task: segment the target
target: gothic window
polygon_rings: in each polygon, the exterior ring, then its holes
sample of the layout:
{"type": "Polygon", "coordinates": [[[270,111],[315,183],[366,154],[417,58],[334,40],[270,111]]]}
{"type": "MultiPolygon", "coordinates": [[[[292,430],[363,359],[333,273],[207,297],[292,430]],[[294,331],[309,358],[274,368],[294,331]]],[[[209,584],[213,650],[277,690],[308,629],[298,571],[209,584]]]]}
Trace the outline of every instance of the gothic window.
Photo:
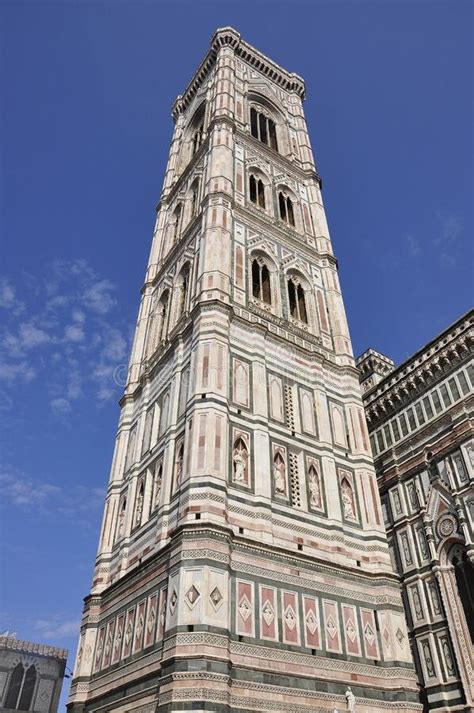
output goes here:
{"type": "Polygon", "coordinates": [[[239,436],[234,443],[232,459],[232,479],[235,484],[248,485],[248,450],[244,440],[239,436]]]}
{"type": "Polygon", "coordinates": [[[266,116],[263,112],[259,111],[252,107],[250,111],[251,135],[276,151],[278,150],[275,122],[270,118],[266,116]]]}
{"type": "Polygon", "coordinates": [[[255,177],[252,173],[249,178],[249,191],[250,201],[261,208],[265,209],[265,189],[264,184],[261,178],[255,177]]]}
{"type": "Polygon", "coordinates": [[[30,708],[36,682],[37,674],[36,668],[34,665],[30,665],[26,672],[20,697],[17,709],[23,711],[28,711],[30,708]]]}
{"type": "Polygon", "coordinates": [[[287,284],[290,314],[293,318],[305,323],[308,323],[307,309],[306,307],[305,292],[300,282],[293,277],[290,277],[287,284]]]}
{"type": "Polygon", "coordinates": [[[6,709],[16,709],[23,681],[24,673],[24,668],[22,663],[18,663],[13,670],[10,680],[7,694],[4,705],[6,709]]]}
{"type": "Polygon", "coordinates": [[[271,296],[270,273],[266,264],[261,260],[255,258],[252,262],[252,293],[253,297],[271,306],[271,296]]]}
{"type": "Polygon", "coordinates": [[[278,193],[279,215],[281,220],[282,220],[291,226],[295,228],[295,223],[293,203],[290,197],[286,195],[281,191],[278,193]]]}

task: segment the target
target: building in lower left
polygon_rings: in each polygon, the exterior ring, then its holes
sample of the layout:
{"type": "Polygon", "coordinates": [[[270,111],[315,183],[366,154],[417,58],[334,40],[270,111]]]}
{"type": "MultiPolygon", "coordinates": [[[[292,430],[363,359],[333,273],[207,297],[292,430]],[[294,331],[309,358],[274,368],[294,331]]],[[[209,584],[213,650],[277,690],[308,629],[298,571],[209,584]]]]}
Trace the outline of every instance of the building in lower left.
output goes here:
{"type": "Polygon", "coordinates": [[[18,710],[33,713],[57,713],[68,654],[67,650],[47,645],[19,640],[13,636],[0,636],[0,711],[5,712],[18,710]]]}

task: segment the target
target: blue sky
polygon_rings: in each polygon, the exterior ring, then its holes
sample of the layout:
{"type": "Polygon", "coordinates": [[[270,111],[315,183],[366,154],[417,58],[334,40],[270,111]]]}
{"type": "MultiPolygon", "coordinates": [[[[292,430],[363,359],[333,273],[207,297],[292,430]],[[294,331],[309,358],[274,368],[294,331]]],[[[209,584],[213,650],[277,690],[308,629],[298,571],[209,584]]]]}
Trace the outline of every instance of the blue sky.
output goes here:
{"type": "Polygon", "coordinates": [[[217,26],[234,25],[244,38],[285,67],[306,77],[307,86],[306,114],[319,169],[356,355],[371,345],[400,362],[471,306],[473,213],[472,2],[463,1],[344,1],[242,2],[72,1],[3,1],[0,5],[0,96],[2,101],[0,172],[0,402],[2,430],[0,466],[3,577],[0,608],[0,629],[15,630],[20,637],[68,647],[73,658],[83,595],[88,592],[118,413],[117,405],[135,319],[172,129],[170,107],[207,49],[210,37],[217,26]]]}

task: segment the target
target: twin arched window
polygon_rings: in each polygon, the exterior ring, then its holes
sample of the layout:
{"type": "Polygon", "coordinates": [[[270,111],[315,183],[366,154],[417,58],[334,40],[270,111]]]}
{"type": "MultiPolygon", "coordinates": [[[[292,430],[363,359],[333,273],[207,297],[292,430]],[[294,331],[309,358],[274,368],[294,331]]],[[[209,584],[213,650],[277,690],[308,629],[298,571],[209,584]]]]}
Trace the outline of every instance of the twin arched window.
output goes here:
{"type": "Polygon", "coordinates": [[[5,700],[4,707],[8,709],[28,711],[30,708],[37,677],[36,667],[32,664],[26,669],[20,661],[13,670],[10,680],[7,694],[5,700]]]}
{"type": "Polygon", "coordinates": [[[252,262],[252,291],[253,297],[269,305],[272,304],[271,295],[270,273],[266,264],[261,260],[255,258],[252,262]]]}
{"type": "Polygon", "coordinates": [[[265,208],[265,189],[264,184],[261,178],[258,178],[251,174],[249,180],[249,189],[250,201],[255,204],[262,208],[265,208]]]}
{"type": "Polygon", "coordinates": [[[277,151],[278,149],[275,123],[272,119],[268,117],[262,112],[257,111],[254,107],[251,107],[250,114],[251,134],[256,138],[273,149],[277,151]]]}
{"type": "Polygon", "coordinates": [[[305,296],[305,292],[300,282],[295,277],[290,277],[287,282],[289,308],[291,317],[307,324],[308,322],[308,316],[305,296]]]}
{"type": "Polygon", "coordinates": [[[292,201],[289,196],[285,195],[281,190],[278,194],[279,215],[281,219],[288,224],[293,227],[295,227],[295,222],[293,205],[292,201]]]}

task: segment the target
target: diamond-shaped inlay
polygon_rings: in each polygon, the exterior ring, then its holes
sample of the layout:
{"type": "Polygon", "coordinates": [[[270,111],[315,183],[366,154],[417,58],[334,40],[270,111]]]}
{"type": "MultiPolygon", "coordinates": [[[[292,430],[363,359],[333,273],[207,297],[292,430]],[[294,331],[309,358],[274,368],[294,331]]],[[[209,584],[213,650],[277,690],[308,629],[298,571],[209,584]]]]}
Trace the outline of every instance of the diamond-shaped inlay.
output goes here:
{"type": "Polygon", "coordinates": [[[355,639],[357,634],[353,621],[350,618],[347,622],[346,627],[346,631],[347,635],[351,642],[354,642],[355,639]]]}
{"type": "Polygon", "coordinates": [[[193,583],[190,588],[188,590],[185,595],[185,600],[189,607],[193,608],[200,596],[200,593],[193,583]]]}
{"type": "Polygon", "coordinates": [[[375,633],[369,623],[367,623],[364,630],[364,634],[366,639],[370,646],[374,643],[375,637],[375,633]]]}
{"type": "Polygon", "coordinates": [[[173,615],[174,612],[176,607],[178,596],[176,590],[174,589],[170,598],[169,607],[170,610],[173,615]]]}
{"type": "Polygon", "coordinates": [[[270,626],[273,621],[275,617],[274,609],[268,599],[264,603],[262,610],[262,616],[267,625],[270,626]]]}
{"type": "Polygon", "coordinates": [[[147,630],[150,635],[153,630],[156,619],[156,612],[154,607],[152,607],[149,613],[147,625],[147,630]]]}
{"type": "Polygon", "coordinates": [[[296,615],[294,610],[291,605],[288,605],[284,613],[285,621],[287,626],[290,630],[291,631],[295,628],[296,624],[296,615]]]}
{"type": "Polygon", "coordinates": [[[239,608],[239,614],[245,623],[251,615],[251,605],[248,597],[244,594],[241,599],[239,603],[238,610],[239,608]]]}
{"type": "Polygon", "coordinates": [[[308,629],[312,635],[314,634],[318,627],[318,623],[314,612],[311,608],[307,613],[305,618],[306,624],[306,625],[308,629]]]}
{"type": "Polygon", "coordinates": [[[338,630],[335,622],[332,616],[329,616],[329,617],[326,624],[326,628],[329,635],[332,640],[336,635],[338,630]]]}
{"type": "Polygon", "coordinates": [[[216,612],[222,603],[223,599],[223,597],[220,591],[216,585],[209,596],[211,602],[216,612]]]}
{"type": "Polygon", "coordinates": [[[390,636],[389,632],[387,628],[385,628],[383,633],[383,637],[387,645],[388,645],[390,640],[390,636]]]}
{"type": "Polygon", "coordinates": [[[400,645],[401,647],[405,638],[405,634],[402,632],[400,628],[398,628],[396,632],[396,637],[400,645]]]}

